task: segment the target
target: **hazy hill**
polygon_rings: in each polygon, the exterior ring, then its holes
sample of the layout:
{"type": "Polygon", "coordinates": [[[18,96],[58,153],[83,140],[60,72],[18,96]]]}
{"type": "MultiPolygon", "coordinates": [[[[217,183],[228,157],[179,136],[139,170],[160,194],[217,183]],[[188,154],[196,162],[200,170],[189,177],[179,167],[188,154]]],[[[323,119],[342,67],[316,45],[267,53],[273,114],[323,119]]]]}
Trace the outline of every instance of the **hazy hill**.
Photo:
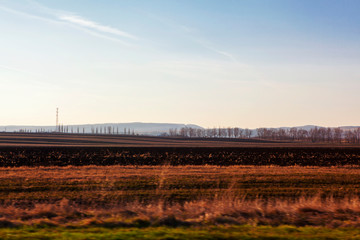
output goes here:
{"type": "MultiPolygon", "coordinates": [[[[303,129],[308,131],[315,128],[315,127],[318,128],[323,128],[323,126],[311,125],[306,125],[302,126],[296,126],[295,128],[299,129],[303,129]]],[[[346,130],[352,130],[360,127],[360,126],[340,126],[341,129],[346,130]]],[[[293,127],[280,127],[278,128],[271,128],[274,129],[284,129],[286,130],[291,128],[293,127]]],[[[332,128],[337,128],[335,127],[329,127],[332,128]]],[[[325,128],[327,128],[326,126],[325,128]]]]}

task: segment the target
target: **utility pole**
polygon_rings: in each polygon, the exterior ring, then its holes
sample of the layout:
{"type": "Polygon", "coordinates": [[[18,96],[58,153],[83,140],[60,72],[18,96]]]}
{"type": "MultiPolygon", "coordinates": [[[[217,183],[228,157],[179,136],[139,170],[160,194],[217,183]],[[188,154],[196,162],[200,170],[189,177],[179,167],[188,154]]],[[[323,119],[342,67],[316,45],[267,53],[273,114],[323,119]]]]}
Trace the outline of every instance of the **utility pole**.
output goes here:
{"type": "Polygon", "coordinates": [[[55,132],[58,132],[59,131],[59,127],[58,114],[58,108],[56,108],[56,128],[55,132]]]}

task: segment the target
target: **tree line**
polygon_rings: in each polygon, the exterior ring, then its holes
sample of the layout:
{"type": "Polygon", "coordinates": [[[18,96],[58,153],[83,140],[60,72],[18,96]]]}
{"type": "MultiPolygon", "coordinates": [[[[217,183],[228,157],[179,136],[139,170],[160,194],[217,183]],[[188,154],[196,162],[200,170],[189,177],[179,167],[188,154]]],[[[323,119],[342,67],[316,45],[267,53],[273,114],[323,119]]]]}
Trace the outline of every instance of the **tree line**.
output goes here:
{"type": "MultiPolygon", "coordinates": [[[[175,128],[169,129],[168,133],[162,134],[162,136],[194,138],[234,138],[247,139],[254,138],[264,140],[280,140],[310,142],[345,143],[353,143],[360,144],[360,127],[351,129],[333,128],[315,127],[309,130],[294,127],[292,128],[259,128],[252,130],[253,129],[235,127],[221,128],[209,128],[205,129],[201,128],[184,127],[179,129],[175,128]]],[[[55,131],[51,131],[47,129],[40,129],[32,130],[22,129],[18,132],[29,133],[33,132],[40,133],[50,132],[65,133],[88,134],[100,134],[123,135],[139,135],[134,129],[126,128],[120,130],[118,127],[108,126],[91,127],[90,130],[83,127],[58,125],[55,131]]]]}
{"type": "Polygon", "coordinates": [[[90,133],[87,128],[83,127],[58,125],[55,129],[55,131],[50,131],[52,130],[42,128],[33,130],[29,129],[21,129],[17,132],[26,133],[49,133],[53,132],[58,133],[62,133],[83,134],[103,134],[122,135],[138,135],[135,131],[134,129],[126,128],[122,129],[122,130],[117,127],[108,126],[92,127],[90,129],[90,133]]]}
{"type": "Polygon", "coordinates": [[[211,128],[205,129],[186,127],[179,129],[170,129],[168,134],[170,137],[207,138],[255,138],[265,140],[287,140],[298,141],[317,142],[340,143],[344,142],[351,143],[360,143],[360,127],[353,129],[331,128],[319,127],[315,127],[309,130],[294,127],[292,128],[259,128],[252,130],[247,128],[243,129],[238,127],[232,128],[211,128]]]}
{"type": "Polygon", "coordinates": [[[174,129],[169,129],[169,136],[174,137],[178,136],[183,137],[187,137],[214,138],[251,138],[253,134],[253,130],[247,128],[245,129],[234,127],[236,128],[211,128],[205,129],[186,127],[184,127],[179,129],[173,128],[174,129]]]}

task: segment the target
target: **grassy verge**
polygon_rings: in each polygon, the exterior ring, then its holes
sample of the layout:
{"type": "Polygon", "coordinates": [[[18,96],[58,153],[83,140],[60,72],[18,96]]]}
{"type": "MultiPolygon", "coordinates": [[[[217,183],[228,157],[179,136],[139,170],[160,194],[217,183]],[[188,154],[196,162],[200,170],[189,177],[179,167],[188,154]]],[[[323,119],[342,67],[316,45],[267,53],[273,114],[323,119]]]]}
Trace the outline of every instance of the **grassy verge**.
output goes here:
{"type": "Polygon", "coordinates": [[[282,226],[275,227],[265,226],[254,226],[244,225],[242,226],[218,226],[195,228],[197,227],[185,228],[184,227],[178,228],[163,227],[151,228],[74,228],[52,227],[34,227],[12,228],[6,228],[0,229],[0,239],[90,239],[105,239],[109,240],[114,239],[249,239],[339,239],[360,239],[360,229],[354,228],[348,228],[330,229],[322,227],[304,227],[282,226]]]}

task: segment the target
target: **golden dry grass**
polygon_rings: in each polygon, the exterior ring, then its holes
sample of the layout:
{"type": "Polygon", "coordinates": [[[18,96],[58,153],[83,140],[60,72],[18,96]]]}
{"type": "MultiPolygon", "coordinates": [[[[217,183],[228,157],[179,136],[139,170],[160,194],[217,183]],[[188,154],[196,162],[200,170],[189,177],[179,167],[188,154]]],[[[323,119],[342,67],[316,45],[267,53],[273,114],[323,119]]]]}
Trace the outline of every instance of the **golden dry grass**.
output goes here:
{"type": "Polygon", "coordinates": [[[65,199],[52,204],[37,204],[33,207],[27,208],[12,205],[0,207],[0,226],[6,227],[11,226],[32,225],[41,223],[49,225],[74,226],[86,226],[90,225],[107,226],[117,226],[132,227],[140,225],[145,226],[194,226],[214,224],[231,224],[240,225],[244,224],[261,225],[270,225],[274,226],[281,225],[341,227],[360,227],[360,198],[347,198],[340,200],[335,200],[331,198],[325,199],[318,197],[306,198],[302,197],[295,201],[287,201],[283,200],[267,201],[261,199],[249,200],[242,198],[235,198],[225,195],[213,200],[198,200],[181,203],[166,203],[162,199],[146,204],[135,201],[131,203],[117,205],[110,208],[103,208],[88,206],[80,206],[65,199]]]}
{"type": "Polygon", "coordinates": [[[310,225],[334,227],[343,226],[360,226],[360,202],[359,195],[360,168],[351,166],[341,167],[316,167],[242,166],[223,167],[215,166],[85,166],[79,167],[70,166],[66,167],[38,167],[0,168],[0,226],[32,225],[42,223],[50,225],[70,225],[85,226],[89,225],[110,226],[155,226],[162,225],[177,226],[181,225],[236,224],[273,225],[292,224],[298,226],[310,225]]]}

